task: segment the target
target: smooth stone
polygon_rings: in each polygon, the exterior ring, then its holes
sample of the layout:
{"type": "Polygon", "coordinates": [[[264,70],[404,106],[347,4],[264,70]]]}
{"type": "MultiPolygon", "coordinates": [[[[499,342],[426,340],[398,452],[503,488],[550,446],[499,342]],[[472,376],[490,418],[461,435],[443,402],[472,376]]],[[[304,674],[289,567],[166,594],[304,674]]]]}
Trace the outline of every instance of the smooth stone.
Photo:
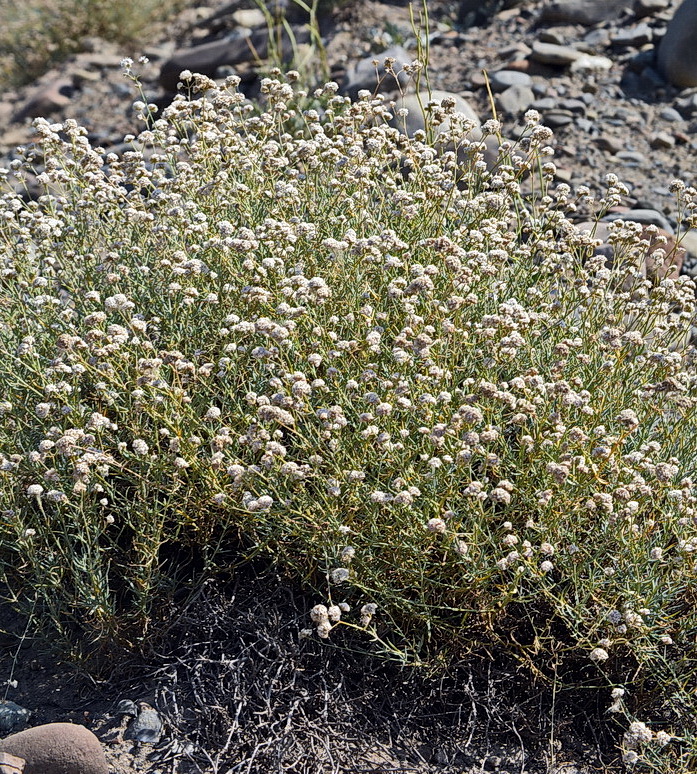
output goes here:
{"type": "Polygon", "coordinates": [[[652,136],[650,142],[650,146],[655,149],[668,149],[674,147],[676,143],[675,137],[671,134],[667,132],[659,132],[652,136]]]}
{"type": "Polygon", "coordinates": [[[603,218],[603,220],[612,221],[620,219],[632,221],[647,225],[653,224],[671,234],[673,230],[667,218],[661,213],[654,209],[637,209],[619,213],[610,213],[603,218]]]}
{"type": "Polygon", "coordinates": [[[615,34],[611,41],[612,47],[639,47],[651,41],[653,37],[653,30],[645,23],[641,23],[635,27],[626,29],[619,29],[615,34]]]}
{"type": "Polygon", "coordinates": [[[574,48],[550,43],[546,43],[539,41],[535,41],[532,46],[531,58],[540,63],[562,66],[568,65],[583,56],[583,53],[574,48]]]}
{"type": "Polygon", "coordinates": [[[108,774],[108,768],[104,752],[98,739],[93,733],[83,726],[67,723],[51,723],[22,731],[0,740],[0,752],[5,752],[25,760],[24,774],[108,774]]]}
{"type": "Polygon", "coordinates": [[[558,100],[552,97],[544,97],[537,100],[533,103],[531,107],[539,111],[544,111],[553,109],[557,108],[558,100]]]}
{"type": "Polygon", "coordinates": [[[494,92],[501,92],[513,86],[519,86],[530,87],[532,84],[532,78],[525,73],[512,70],[500,70],[490,74],[490,84],[494,92]]]}
{"type": "Polygon", "coordinates": [[[602,150],[615,154],[621,152],[625,146],[625,142],[619,138],[607,135],[602,135],[594,139],[595,144],[602,150]]]}
{"type": "MultiPolygon", "coordinates": [[[[396,100],[393,112],[395,116],[389,123],[412,138],[417,131],[425,129],[425,121],[421,106],[425,109],[429,103],[429,94],[426,90],[418,94],[409,94],[401,96],[396,100]],[[405,109],[409,111],[406,117],[400,118],[396,113],[401,109],[405,109]]],[[[459,95],[445,91],[431,90],[431,101],[440,105],[443,100],[450,99],[455,100],[454,112],[463,114],[467,118],[473,121],[477,128],[480,124],[480,120],[477,114],[470,104],[459,95]]],[[[450,128],[450,120],[446,119],[442,124],[438,124],[435,128],[437,135],[450,128]]]]}
{"type": "Polygon", "coordinates": [[[660,111],[659,116],[664,120],[670,122],[679,122],[683,120],[683,118],[679,112],[673,108],[667,107],[660,111]]]}
{"type": "Polygon", "coordinates": [[[552,128],[559,128],[567,125],[573,122],[573,114],[569,111],[554,109],[545,113],[545,123],[552,128]]]}
{"type": "Polygon", "coordinates": [[[557,0],[543,7],[541,17],[542,22],[553,22],[575,24],[580,24],[586,26],[592,26],[608,19],[613,20],[617,19],[623,9],[631,4],[627,0],[557,0]]]}
{"type": "Polygon", "coordinates": [[[498,95],[498,104],[502,111],[511,115],[516,115],[525,112],[535,100],[535,96],[531,89],[525,85],[513,85],[498,95]]]}
{"type": "Polygon", "coordinates": [[[697,230],[690,230],[684,233],[683,233],[680,239],[680,246],[686,249],[689,254],[697,259],[697,230]]]}
{"type": "Polygon", "coordinates": [[[618,159],[631,165],[641,165],[646,163],[646,157],[642,153],[634,151],[621,151],[614,155],[616,155],[618,159]]]}
{"type": "Polygon", "coordinates": [[[684,0],[669,23],[666,32],[658,47],[657,61],[659,70],[666,79],[675,86],[684,87],[697,86],[697,0],[684,0]]]}
{"type": "Polygon", "coordinates": [[[258,8],[253,8],[251,9],[239,9],[232,13],[231,17],[234,23],[238,26],[248,28],[252,28],[264,25],[266,24],[266,18],[263,12],[258,8]]]}
{"type": "Polygon", "coordinates": [[[593,48],[606,48],[610,43],[610,33],[607,29],[599,28],[601,29],[596,29],[589,32],[584,36],[583,40],[586,45],[593,48]]]}
{"type": "Polygon", "coordinates": [[[583,54],[571,63],[570,68],[571,72],[606,72],[610,70],[614,64],[612,60],[607,57],[597,55],[583,54]]]}

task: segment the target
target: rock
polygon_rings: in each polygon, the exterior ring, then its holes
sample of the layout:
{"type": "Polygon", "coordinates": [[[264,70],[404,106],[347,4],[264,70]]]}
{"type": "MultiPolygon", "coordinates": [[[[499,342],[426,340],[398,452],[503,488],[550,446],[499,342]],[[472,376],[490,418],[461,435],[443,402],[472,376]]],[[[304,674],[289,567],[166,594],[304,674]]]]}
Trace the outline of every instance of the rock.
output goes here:
{"type": "Polygon", "coordinates": [[[671,123],[683,121],[681,114],[673,108],[668,107],[661,110],[659,114],[660,118],[671,123]]]}
{"type": "Polygon", "coordinates": [[[522,0],[461,0],[459,7],[457,20],[459,25],[465,29],[470,27],[488,25],[492,17],[501,11],[510,9],[521,4],[522,0]]]}
{"type": "Polygon", "coordinates": [[[650,146],[655,149],[666,149],[674,147],[676,143],[675,137],[671,134],[667,132],[658,132],[651,137],[650,146]]]}
{"type": "Polygon", "coordinates": [[[234,23],[240,27],[251,28],[259,27],[266,24],[266,18],[263,12],[258,8],[253,8],[249,9],[239,9],[232,13],[231,17],[234,23]]]}
{"type": "Polygon", "coordinates": [[[583,54],[572,62],[570,68],[571,72],[607,72],[612,68],[613,64],[612,60],[604,56],[583,54]]]}
{"type": "Polygon", "coordinates": [[[651,41],[653,37],[653,31],[646,23],[642,23],[634,27],[618,29],[611,41],[611,45],[618,48],[625,47],[639,47],[651,41]]]}
{"type": "Polygon", "coordinates": [[[610,45],[610,31],[603,28],[599,28],[590,31],[584,36],[583,40],[584,46],[588,47],[594,50],[605,48],[610,45]]]}
{"type": "Polygon", "coordinates": [[[340,91],[355,100],[360,90],[367,90],[373,93],[380,92],[386,94],[405,89],[411,78],[402,69],[403,64],[412,62],[413,58],[402,46],[394,46],[378,54],[370,56],[361,60],[348,70],[341,86],[340,91]],[[395,59],[394,68],[395,75],[385,72],[384,63],[387,58],[395,59]],[[373,61],[379,62],[376,66],[373,61]]]}
{"type": "Polygon", "coordinates": [[[37,91],[14,116],[13,120],[17,122],[22,121],[27,118],[45,117],[63,109],[70,104],[74,89],[72,79],[65,77],[59,77],[37,91]]]}
{"type": "Polygon", "coordinates": [[[143,701],[139,701],[136,705],[137,713],[136,717],[132,720],[128,727],[124,738],[132,739],[135,741],[154,744],[159,742],[162,734],[163,724],[159,714],[152,706],[143,701]]]}
{"type": "Polygon", "coordinates": [[[23,774],[108,774],[108,767],[100,742],[94,734],[83,726],[67,723],[51,723],[22,731],[0,740],[0,751],[26,760],[23,774]]]}
{"type": "MultiPolygon", "coordinates": [[[[427,91],[423,91],[418,94],[409,94],[399,97],[395,102],[394,112],[395,116],[390,123],[408,136],[413,137],[416,131],[425,129],[425,123],[422,108],[426,108],[429,103],[429,95],[427,91]],[[407,116],[403,118],[396,115],[400,109],[408,110],[407,116]]],[[[431,101],[440,105],[444,100],[451,99],[455,102],[454,111],[463,114],[474,122],[478,128],[480,121],[478,115],[465,99],[456,94],[438,90],[431,90],[431,101]]],[[[434,128],[437,134],[449,128],[451,122],[447,120],[434,128]]]]}
{"type": "MultiPolygon", "coordinates": [[[[645,228],[640,235],[640,239],[649,241],[649,245],[641,260],[640,268],[642,274],[650,279],[677,278],[682,268],[686,252],[682,244],[679,248],[672,233],[663,229],[659,229],[658,234],[652,235],[645,228]],[[665,258],[659,267],[651,256],[660,248],[665,251],[665,258]],[[665,244],[659,243],[659,237],[663,237],[667,240],[665,244]]],[[[589,221],[577,224],[577,228],[582,231],[593,233],[595,238],[599,239],[603,242],[596,250],[596,254],[601,254],[606,256],[608,260],[607,266],[611,268],[614,262],[615,250],[609,240],[612,233],[607,223],[602,221],[598,222],[589,221]]],[[[630,216],[631,212],[625,213],[616,213],[624,220],[636,220],[630,216]]]]}
{"type": "Polygon", "coordinates": [[[26,764],[25,760],[16,756],[11,755],[8,753],[0,752],[0,774],[22,774],[26,764]]]}
{"type": "Polygon", "coordinates": [[[629,165],[638,166],[646,163],[646,157],[641,152],[633,151],[620,151],[615,154],[617,158],[629,165]]]}
{"type": "Polygon", "coordinates": [[[555,0],[542,8],[541,21],[568,24],[580,24],[586,26],[592,26],[608,19],[615,20],[627,6],[631,6],[631,0],[555,0]]]}
{"type": "Polygon", "coordinates": [[[24,708],[14,702],[8,700],[4,700],[0,702],[0,735],[10,734],[25,725],[31,715],[31,711],[24,708]]]}
{"type": "Polygon", "coordinates": [[[492,91],[497,92],[503,91],[513,86],[521,86],[530,87],[532,84],[532,78],[525,73],[512,70],[500,70],[489,74],[492,91]]]}
{"type": "Polygon", "coordinates": [[[573,114],[569,111],[558,109],[553,109],[545,113],[545,124],[552,128],[559,128],[567,125],[573,122],[573,114]]]}
{"type": "Polygon", "coordinates": [[[603,220],[608,221],[612,221],[620,219],[632,221],[647,225],[652,224],[657,226],[667,232],[672,234],[672,229],[670,224],[666,217],[661,213],[654,209],[637,209],[624,212],[613,212],[605,216],[603,220]]]}
{"type": "MultiPolygon", "coordinates": [[[[257,30],[248,36],[232,35],[222,39],[178,51],[162,65],[159,78],[160,84],[169,93],[176,92],[180,74],[184,69],[213,78],[218,68],[227,65],[236,65],[244,62],[267,58],[269,50],[269,30],[266,28],[257,30]]],[[[309,42],[309,31],[303,27],[292,27],[292,38],[284,27],[281,37],[281,57],[288,62],[293,54],[293,50],[296,45],[309,42]]],[[[272,29],[275,41],[277,33],[272,29]]]]}
{"type": "Polygon", "coordinates": [[[624,141],[619,138],[607,135],[602,135],[594,139],[595,144],[602,150],[615,154],[619,153],[624,149],[625,145],[624,141]]]}
{"type": "Polygon", "coordinates": [[[652,15],[656,13],[667,9],[670,5],[670,0],[635,0],[634,5],[634,12],[637,17],[641,18],[652,15]]]}
{"type": "Polygon", "coordinates": [[[686,249],[689,254],[695,258],[697,258],[697,230],[691,230],[682,234],[680,238],[680,246],[686,249]]]}
{"type": "Polygon", "coordinates": [[[530,56],[533,60],[541,63],[562,66],[568,65],[583,56],[583,53],[576,49],[569,46],[564,46],[551,43],[546,43],[539,41],[535,41],[532,46],[532,52],[530,56]]]}
{"type": "Polygon", "coordinates": [[[503,112],[514,116],[525,112],[535,100],[535,96],[531,89],[525,85],[513,85],[498,95],[498,105],[503,112]]]}
{"type": "Polygon", "coordinates": [[[697,38],[697,0],[684,0],[668,25],[666,33],[659,44],[657,58],[659,71],[672,84],[679,87],[686,87],[697,86],[697,46],[694,42],[697,38]]]}
{"type": "Polygon", "coordinates": [[[691,94],[677,100],[675,104],[680,113],[688,117],[692,117],[697,111],[697,94],[691,94]]]}

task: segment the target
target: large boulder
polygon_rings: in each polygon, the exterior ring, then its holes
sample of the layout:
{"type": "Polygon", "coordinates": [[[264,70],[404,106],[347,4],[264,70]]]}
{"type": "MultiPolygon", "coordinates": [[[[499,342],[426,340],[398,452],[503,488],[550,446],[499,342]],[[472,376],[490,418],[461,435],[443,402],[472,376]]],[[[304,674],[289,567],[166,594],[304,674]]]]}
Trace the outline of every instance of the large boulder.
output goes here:
{"type": "Polygon", "coordinates": [[[667,81],[678,87],[692,87],[697,86],[697,0],[685,0],[676,11],[658,48],[658,68],[667,81]]]}
{"type": "MultiPolygon", "coordinates": [[[[434,102],[439,105],[445,100],[454,101],[454,112],[463,114],[466,118],[472,120],[478,127],[480,123],[478,115],[467,101],[459,95],[439,90],[432,90],[429,98],[429,92],[423,90],[418,94],[407,94],[399,97],[395,102],[395,116],[391,124],[412,138],[416,131],[425,129],[426,124],[424,115],[430,102],[434,102]],[[396,116],[396,112],[405,108],[408,112],[405,117],[396,116]]],[[[443,123],[434,127],[437,134],[449,128],[451,122],[447,119],[443,123]]]]}
{"type": "Polygon", "coordinates": [[[615,20],[625,8],[631,8],[632,4],[631,0],[555,0],[543,7],[541,18],[542,22],[551,22],[557,24],[580,24],[586,26],[591,26],[606,20],[615,20]]]}
{"type": "MultiPolygon", "coordinates": [[[[176,92],[180,73],[186,70],[213,78],[218,68],[226,65],[231,66],[266,58],[269,54],[269,29],[264,28],[253,31],[249,36],[235,35],[178,51],[162,66],[159,79],[161,87],[168,92],[176,92]]],[[[290,61],[298,44],[303,44],[309,42],[309,30],[305,27],[294,27],[290,36],[287,29],[283,28],[281,36],[281,51],[278,52],[284,61],[290,61]]],[[[272,31],[274,36],[273,41],[277,39],[276,31],[272,31]]]]}
{"type": "Polygon", "coordinates": [[[0,740],[0,752],[9,754],[25,761],[23,774],[108,774],[108,768],[104,752],[97,737],[85,727],[69,723],[51,723],[22,731],[0,740]]]}

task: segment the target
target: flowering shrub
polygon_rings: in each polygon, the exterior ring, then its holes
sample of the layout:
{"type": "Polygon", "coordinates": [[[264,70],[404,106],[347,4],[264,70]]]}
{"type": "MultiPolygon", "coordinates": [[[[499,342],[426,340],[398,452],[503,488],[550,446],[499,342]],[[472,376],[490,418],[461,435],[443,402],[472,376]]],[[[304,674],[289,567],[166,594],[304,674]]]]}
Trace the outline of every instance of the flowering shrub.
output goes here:
{"type": "MultiPolygon", "coordinates": [[[[615,711],[631,706],[633,693],[664,713],[657,755],[676,748],[665,737],[689,733],[682,719],[694,705],[695,560],[697,556],[695,487],[697,381],[689,331],[695,315],[695,284],[688,278],[647,280],[640,260],[645,247],[631,223],[614,223],[615,264],[593,253],[597,242],[567,220],[576,207],[593,201],[588,190],[555,183],[549,132],[532,112],[517,142],[502,142],[498,165],[488,170],[473,125],[454,116],[435,147],[390,127],[388,106],[366,94],[356,104],[335,95],[335,84],[309,95],[278,79],[264,80],[265,111],[257,115],[229,78],[223,87],[185,72],[190,98],[180,95],[159,119],[150,105],[136,104],[148,127],[122,157],[92,148],[79,125],[36,120],[37,144],[13,165],[1,204],[0,403],[0,563],[10,595],[67,636],[75,625],[95,642],[147,640],[148,623],[192,557],[208,575],[252,556],[266,556],[320,595],[303,636],[331,637],[336,626],[362,628],[387,652],[410,660],[488,640],[542,667],[561,659],[608,681],[615,711]],[[31,202],[14,192],[35,165],[44,194],[31,202]]],[[[624,187],[611,175],[598,212],[619,201],[624,187]]],[[[695,191],[674,183],[686,220],[693,219],[695,191]]],[[[644,761],[649,737],[633,735],[627,752],[644,761]]],[[[432,106],[433,122],[442,119],[448,107],[432,106]]],[[[483,133],[497,135],[498,125],[490,120],[483,133]]]]}

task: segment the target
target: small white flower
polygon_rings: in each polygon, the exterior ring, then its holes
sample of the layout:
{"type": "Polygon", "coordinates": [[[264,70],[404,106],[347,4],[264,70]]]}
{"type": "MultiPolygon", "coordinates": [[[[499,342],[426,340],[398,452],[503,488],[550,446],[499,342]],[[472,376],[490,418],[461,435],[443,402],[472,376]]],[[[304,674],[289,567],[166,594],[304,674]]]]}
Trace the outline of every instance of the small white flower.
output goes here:
{"type": "Polygon", "coordinates": [[[540,568],[540,569],[543,573],[547,573],[551,572],[554,568],[554,566],[552,562],[548,560],[546,560],[541,563],[540,568]]]}
{"type": "Polygon", "coordinates": [[[322,621],[328,620],[328,610],[326,606],[322,604],[318,604],[313,607],[310,611],[310,616],[311,620],[315,623],[319,623],[322,621]]]}
{"type": "Polygon", "coordinates": [[[324,639],[328,639],[332,627],[330,622],[327,620],[325,621],[321,621],[317,626],[317,633],[320,638],[324,639]]]}
{"type": "Polygon", "coordinates": [[[27,537],[31,537],[36,535],[36,530],[31,528],[27,528],[24,532],[24,536],[27,537]]]}
{"type": "Polygon", "coordinates": [[[590,652],[590,658],[593,662],[598,663],[606,661],[609,657],[608,653],[604,648],[597,647],[590,652]]]}
{"type": "Polygon", "coordinates": [[[342,583],[348,580],[349,576],[349,570],[343,567],[333,569],[330,574],[331,581],[336,584],[342,583]]]}
{"type": "Polygon", "coordinates": [[[148,454],[149,448],[147,443],[142,439],[134,439],[132,442],[132,448],[135,454],[142,456],[148,454]]]}
{"type": "Polygon", "coordinates": [[[222,413],[220,408],[213,406],[211,406],[206,412],[204,416],[204,420],[216,420],[220,418],[222,413]]]}
{"type": "Polygon", "coordinates": [[[28,496],[33,497],[40,497],[44,490],[43,486],[39,484],[32,484],[27,487],[26,492],[28,496]]]}
{"type": "Polygon", "coordinates": [[[431,518],[427,523],[427,529],[431,532],[437,534],[443,534],[447,531],[447,526],[445,522],[442,518],[431,518]]]}

